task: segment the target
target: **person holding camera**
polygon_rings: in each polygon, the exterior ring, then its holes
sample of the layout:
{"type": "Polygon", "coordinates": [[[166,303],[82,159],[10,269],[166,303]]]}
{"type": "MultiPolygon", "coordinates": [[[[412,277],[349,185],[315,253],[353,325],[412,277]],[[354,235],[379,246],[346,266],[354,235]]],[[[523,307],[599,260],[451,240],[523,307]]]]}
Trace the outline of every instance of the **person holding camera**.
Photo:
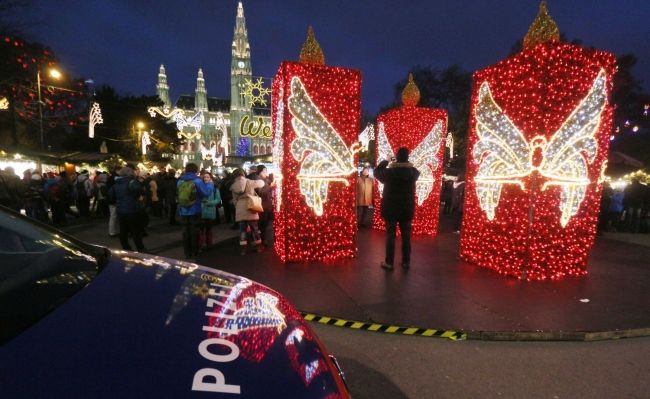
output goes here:
{"type": "Polygon", "coordinates": [[[377,167],[374,172],[375,177],[384,185],[381,203],[381,216],[385,219],[386,229],[386,249],[385,260],[380,266],[387,270],[393,270],[395,247],[396,228],[399,224],[402,241],[402,268],[406,270],[410,268],[411,240],[411,228],[415,210],[415,185],[420,173],[412,164],[408,162],[409,151],[406,147],[402,147],[397,150],[395,161],[390,163],[386,160],[382,161],[377,167]]]}

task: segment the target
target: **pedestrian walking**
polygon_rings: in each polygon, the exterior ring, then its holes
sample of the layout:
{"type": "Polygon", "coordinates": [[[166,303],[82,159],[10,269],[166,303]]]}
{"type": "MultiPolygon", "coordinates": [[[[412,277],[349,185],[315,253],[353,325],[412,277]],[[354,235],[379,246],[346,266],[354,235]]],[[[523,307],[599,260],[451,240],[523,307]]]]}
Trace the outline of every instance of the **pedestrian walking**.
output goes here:
{"type": "Polygon", "coordinates": [[[366,222],[369,217],[369,210],[373,203],[373,197],[374,179],[369,176],[369,167],[364,167],[357,178],[356,200],[357,202],[357,223],[359,228],[368,226],[366,222]]]}
{"type": "MultiPolygon", "coordinates": [[[[119,223],[117,215],[116,204],[116,200],[114,196],[108,195],[109,216],[108,231],[110,237],[115,237],[119,235],[119,223]]],[[[110,193],[113,186],[121,168],[117,167],[113,169],[113,170],[110,176],[108,177],[106,185],[107,189],[107,193],[110,193]]]]}
{"type": "Polygon", "coordinates": [[[460,174],[453,183],[452,188],[452,214],[454,217],[454,234],[460,234],[461,225],[462,221],[464,206],[465,183],[463,174],[460,174]]]}
{"type": "Polygon", "coordinates": [[[212,227],[218,219],[218,213],[221,206],[221,198],[219,190],[214,184],[214,178],[209,172],[205,172],[202,176],[204,184],[209,186],[212,182],[212,187],[209,194],[202,200],[201,207],[201,222],[199,228],[199,234],[198,238],[199,246],[199,250],[211,246],[213,242],[212,227]]]}
{"type": "Polygon", "coordinates": [[[390,163],[386,160],[382,161],[376,168],[374,174],[379,181],[384,184],[381,203],[381,216],[385,219],[386,229],[386,245],[385,260],[381,263],[381,267],[387,270],[393,270],[394,266],[396,229],[399,224],[402,243],[402,266],[405,270],[410,268],[411,242],[411,228],[415,210],[415,185],[420,173],[408,160],[409,152],[407,148],[401,146],[396,153],[396,161],[390,163]]]}
{"type": "Polygon", "coordinates": [[[92,183],[89,178],[88,171],[82,170],[77,177],[74,188],[75,196],[75,203],[80,216],[90,218],[90,201],[92,194],[92,183]]]}
{"type": "Polygon", "coordinates": [[[233,182],[231,186],[235,208],[235,220],[239,225],[241,254],[245,256],[248,243],[248,233],[250,233],[254,244],[260,253],[263,249],[260,232],[259,229],[259,212],[253,210],[252,203],[254,201],[252,197],[257,197],[255,189],[263,187],[265,184],[263,180],[251,180],[245,177],[245,173],[243,169],[236,169],[233,173],[233,182]]]}
{"type": "Polygon", "coordinates": [[[28,181],[24,196],[25,200],[24,208],[27,216],[45,223],[49,221],[45,204],[44,182],[40,173],[34,172],[28,181]]]}
{"type": "Polygon", "coordinates": [[[206,184],[198,175],[199,169],[197,165],[193,163],[188,163],[185,168],[185,172],[180,176],[177,183],[179,212],[184,226],[183,233],[183,240],[184,254],[187,259],[192,259],[196,257],[199,251],[199,242],[198,240],[202,209],[201,205],[203,201],[214,189],[214,185],[211,181],[206,184]]]}
{"type": "Polygon", "coordinates": [[[4,171],[0,171],[0,204],[19,212],[23,205],[24,197],[23,199],[24,190],[24,186],[12,167],[6,167],[4,171]]]}
{"type": "Polygon", "coordinates": [[[453,181],[449,180],[443,180],[442,184],[441,195],[441,200],[443,204],[443,215],[450,215],[452,207],[451,202],[452,198],[453,186],[453,181]]]}
{"type": "Polygon", "coordinates": [[[606,230],[611,230],[615,232],[620,228],[620,224],[622,215],[624,210],[623,202],[624,198],[623,190],[619,189],[614,190],[609,203],[608,216],[608,221],[606,226],[606,230]]]}
{"type": "Polygon", "coordinates": [[[142,239],[143,227],[141,224],[141,218],[138,216],[141,211],[142,205],[140,199],[144,192],[144,186],[136,179],[133,168],[126,166],[121,168],[115,181],[109,192],[109,196],[115,200],[116,212],[119,224],[119,235],[122,248],[126,250],[132,250],[129,241],[129,234],[132,238],[138,252],[146,252],[142,239]]]}
{"type": "Polygon", "coordinates": [[[174,225],[177,224],[176,218],[177,212],[177,184],[176,171],[173,169],[169,169],[163,178],[165,206],[170,225],[174,225]]]}
{"type": "Polygon", "coordinates": [[[235,205],[234,205],[232,192],[230,189],[234,180],[232,174],[225,170],[225,175],[221,182],[219,187],[223,205],[224,211],[224,218],[227,223],[233,223],[232,229],[238,229],[238,224],[235,217],[235,205]]]}
{"type": "Polygon", "coordinates": [[[263,245],[269,247],[273,245],[274,239],[273,233],[274,215],[273,202],[272,198],[273,192],[276,186],[273,176],[268,173],[267,167],[261,164],[257,166],[257,171],[253,178],[254,180],[258,179],[264,181],[264,187],[254,189],[256,193],[261,199],[263,212],[259,214],[259,228],[263,245]]]}
{"type": "Polygon", "coordinates": [[[52,221],[55,226],[60,226],[65,224],[65,209],[63,201],[61,197],[61,193],[60,176],[57,176],[53,173],[49,173],[45,182],[44,189],[44,197],[49,204],[52,215],[52,221]]]}
{"type": "Polygon", "coordinates": [[[645,197],[645,186],[642,185],[638,179],[633,179],[631,183],[624,189],[625,224],[625,228],[630,232],[635,233],[639,232],[643,204],[645,197]]]}

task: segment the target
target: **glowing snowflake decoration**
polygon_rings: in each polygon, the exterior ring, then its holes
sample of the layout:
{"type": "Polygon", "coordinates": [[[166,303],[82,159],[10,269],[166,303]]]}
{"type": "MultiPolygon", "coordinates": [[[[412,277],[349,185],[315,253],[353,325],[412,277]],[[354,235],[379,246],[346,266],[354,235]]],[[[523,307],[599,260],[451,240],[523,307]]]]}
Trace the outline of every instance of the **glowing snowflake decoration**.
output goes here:
{"type": "Polygon", "coordinates": [[[248,99],[252,106],[258,105],[265,106],[267,105],[266,97],[271,93],[270,89],[263,87],[263,78],[259,77],[254,84],[251,79],[245,79],[242,93],[240,93],[248,99]]]}
{"type": "Polygon", "coordinates": [[[209,287],[204,283],[200,284],[193,284],[191,288],[192,295],[200,297],[204,300],[208,298],[209,294],[209,287]]]}

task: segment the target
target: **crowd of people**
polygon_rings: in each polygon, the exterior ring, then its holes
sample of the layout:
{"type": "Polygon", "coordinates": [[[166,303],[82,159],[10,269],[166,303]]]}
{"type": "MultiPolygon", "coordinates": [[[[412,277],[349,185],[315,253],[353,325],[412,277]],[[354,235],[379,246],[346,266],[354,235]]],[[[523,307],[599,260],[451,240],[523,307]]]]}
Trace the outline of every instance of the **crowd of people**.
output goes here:
{"type": "Polygon", "coordinates": [[[27,216],[60,227],[65,225],[69,219],[108,219],[108,234],[112,237],[119,237],[122,249],[132,250],[131,239],[138,252],[147,252],[143,239],[147,234],[146,230],[151,218],[164,218],[170,225],[183,224],[183,245],[185,258],[192,259],[203,249],[213,244],[213,226],[221,223],[222,215],[225,223],[232,223],[231,229],[239,229],[242,253],[246,252],[249,242],[259,251],[273,244],[273,219],[272,190],[276,187],[272,177],[264,165],[255,166],[246,173],[242,168],[216,176],[192,163],[188,163],[180,177],[174,169],[153,174],[144,173],[131,164],[108,171],[100,171],[90,174],[85,170],[70,175],[66,172],[41,174],[37,171],[27,170],[21,179],[10,166],[0,171],[0,204],[19,212],[23,210],[27,216]],[[249,203],[252,197],[258,197],[259,209],[249,211],[249,203]]]}
{"type": "MultiPolygon", "coordinates": [[[[222,175],[214,175],[189,162],[179,177],[174,169],[153,174],[143,173],[133,165],[117,167],[110,171],[100,171],[90,174],[85,170],[70,174],[64,172],[43,174],[33,170],[25,171],[21,180],[10,166],[0,171],[0,204],[18,211],[24,210],[26,216],[57,226],[63,226],[69,218],[108,218],[108,235],[119,238],[122,248],[131,250],[130,239],[138,252],[148,252],[143,241],[150,218],[162,218],[171,225],[182,223],[184,256],[189,259],[194,259],[201,250],[213,244],[213,227],[223,220],[239,231],[241,253],[245,254],[250,246],[259,252],[274,244],[273,229],[274,213],[272,197],[275,186],[274,178],[263,165],[254,166],[247,172],[240,168],[222,175]]],[[[392,163],[381,163],[375,170],[375,177],[385,184],[382,202],[382,215],[387,224],[386,260],[383,265],[386,269],[393,264],[396,226],[400,226],[404,248],[402,266],[409,267],[410,227],[413,216],[413,189],[417,176],[408,160],[408,151],[401,151],[399,159],[392,163]]],[[[613,189],[608,183],[603,186],[598,231],[650,233],[650,187],[634,180],[623,189],[613,189]]],[[[454,231],[459,232],[463,212],[464,192],[464,180],[462,175],[454,180],[444,182],[441,193],[442,213],[454,217],[454,231]]],[[[371,225],[374,183],[367,167],[362,169],[357,180],[357,211],[359,228],[371,225]]]]}
{"type": "Polygon", "coordinates": [[[599,234],[606,231],[613,232],[644,233],[650,233],[650,186],[644,185],[637,179],[633,179],[631,183],[622,188],[615,189],[606,183],[603,188],[601,200],[598,228],[599,234]]]}

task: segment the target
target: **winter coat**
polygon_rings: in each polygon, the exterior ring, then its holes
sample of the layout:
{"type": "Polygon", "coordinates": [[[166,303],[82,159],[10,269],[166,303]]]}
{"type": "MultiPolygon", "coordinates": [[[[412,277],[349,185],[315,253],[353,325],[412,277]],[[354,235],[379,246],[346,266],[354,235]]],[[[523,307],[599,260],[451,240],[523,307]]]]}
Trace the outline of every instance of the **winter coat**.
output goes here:
{"type": "Polygon", "coordinates": [[[23,196],[25,188],[18,176],[0,171],[0,204],[7,206],[18,211],[22,206],[24,201],[23,196]]]}
{"type": "Polygon", "coordinates": [[[626,187],[624,191],[624,204],[625,208],[642,208],[645,192],[645,188],[639,181],[634,181],[626,187]]]}
{"type": "Polygon", "coordinates": [[[619,191],[617,191],[611,196],[610,203],[608,211],[611,212],[616,213],[620,213],[624,211],[623,200],[624,196],[623,192],[619,191]]]}
{"type": "Polygon", "coordinates": [[[30,179],[27,186],[24,196],[25,202],[25,208],[32,207],[38,207],[43,205],[44,191],[44,184],[43,180],[30,179]]]}
{"type": "Polygon", "coordinates": [[[255,212],[250,212],[248,209],[248,196],[255,195],[255,189],[263,187],[265,184],[263,180],[249,180],[242,176],[235,179],[232,184],[230,189],[233,195],[233,202],[235,205],[236,210],[235,219],[237,222],[259,220],[259,214],[255,212]]]}
{"type": "Polygon", "coordinates": [[[374,172],[375,177],[384,184],[382,200],[381,201],[381,215],[387,221],[412,220],[415,212],[415,184],[420,174],[409,162],[394,162],[389,165],[388,161],[382,161],[377,167],[374,172]]]}
{"type": "Polygon", "coordinates": [[[184,206],[179,206],[179,214],[182,216],[201,216],[201,206],[203,199],[209,196],[214,188],[214,184],[212,182],[204,183],[200,177],[194,173],[184,172],[179,178],[176,185],[177,189],[185,181],[192,180],[196,187],[196,198],[194,204],[188,207],[184,206]]]}
{"type": "Polygon", "coordinates": [[[177,201],[177,181],[176,177],[167,174],[162,180],[161,183],[164,187],[163,189],[165,197],[166,202],[169,204],[175,204],[177,201]]]}
{"type": "Polygon", "coordinates": [[[121,176],[115,178],[115,182],[109,192],[109,197],[114,198],[116,205],[116,210],[118,215],[129,215],[138,213],[141,210],[142,206],[140,199],[144,192],[144,188],[138,180],[130,176],[121,176]]]}
{"type": "Polygon", "coordinates": [[[76,198],[82,198],[86,197],[88,198],[92,196],[93,183],[89,178],[87,174],[81,174],[77,176],[74,188],[75,190],[75,194],[76,198]]]}
{"type": "Polygon", "coordinates": [[[462,212],[464,208],[464,199],[465,181],[459,182],[453,182],[452,201],[452,210],[462,212]]]}
{"type": "Polygon", "coordinates": [[[151,179],[149,182],[149,188],[151,195],[151,202],[157,202],[159,201],[158,194],[158,186],[155,180],[151,179]]]}
{"type": "Polygon", "coordinates": [[[257,175],[254,175],[254,178],[250,180],[260,180],[264,181],[264,186],[260,188],[255,189],[256,194],[261,197],[262,201],[262,206],[265,212],[273,212],[273,208],[272,191],[273,190],[270,185],[269,178],[263,179],[257,175]]]}
{"type": "Polygon", "coordinates": [[[215,220],[217,215],[218,209],[221,205],[221,198],[219,190],[215,187],[213,187],[212,191],[207,197],[203,199],[202,204],[202,213],[201,215],[202,219],[215,220]]]}
{"type": "Polygon", "coordinates": [[[357,179],[356,192],[357,206],[372,206],[373,188],[373,178],[360,176],[357,179]]]}

